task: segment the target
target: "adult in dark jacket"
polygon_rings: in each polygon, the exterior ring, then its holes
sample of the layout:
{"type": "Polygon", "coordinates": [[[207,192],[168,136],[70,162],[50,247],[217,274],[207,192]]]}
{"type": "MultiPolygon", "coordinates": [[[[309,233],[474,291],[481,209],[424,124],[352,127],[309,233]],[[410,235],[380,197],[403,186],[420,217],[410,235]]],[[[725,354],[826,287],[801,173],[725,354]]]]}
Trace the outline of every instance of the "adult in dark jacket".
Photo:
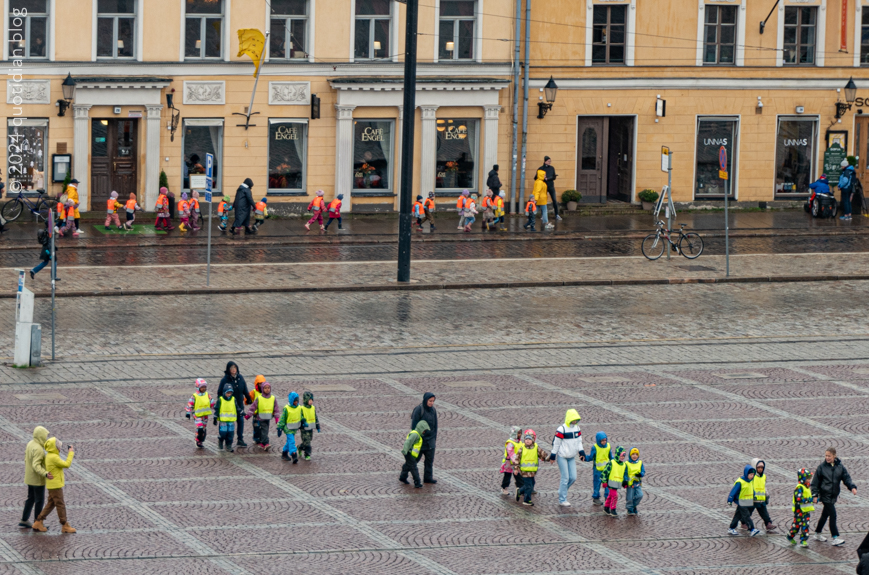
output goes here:
{"type": "Polygon", "coordinates": [[[825,461],[817,467],[811,483],[811,491],[815,502],[820,501],[823,505],[823,511],[816,528],[813,538],[818,541],[827,541],[821,534],[828,517],[830,522],[830,531],[833,538],[832,545],[837,546],[843,544],[844,540],[840,538],[836,523],[837,519],[835,504],[840,493],[840,482],[856,496],[857,489],[845,467],[837,457],[835,448],[830,447],[825,454],[825,461]]]}
{"type": "Polygon", "coordinates": [[[250,403],[250,399],[248,389],[244,378],[241,374],[237,364],[233,361],[229,361],[226,366],[224,377],[221,379],[217,393],[217,397],[223,397],[225,385],[230,385],[233,390],[233,396],[236,402],[237,412],[236,430],[237,434],[237,447],[247,447],[247,445],[243,440],[244,418],[244,405],[250,403]]]}
{"type": "Polygon", "coordinates": [[[246,178],[242,184],[238,187],[233,205],[233,210],[235,217],[231,231],[234,234],[239,233],[240,228],[244,227],[246,234],[253,233],[250,227],[250,213],[254,203],[251,190],[253,183],[250,178],[246,178]]]}
{"type": "Polygon", "coordinates": [[[429,433],[424,435],[420,453],[420,459],[425,458],[423,478],[423,483],[434,484],[438,482],[433,478],[433,463],[435,454],[437,434],[438,429],[437,422],[437,410],[434,408],[435,396],[432,392],[425,392],[422,403],[415,408],[412,414],[411,430],[416,429],[417,423],[421,420],[427,421],[429,428],[429,433]]]}
{"type": "Polygon", "coordinates": [[[499,169],[499,165],[495,164],[492,169],[488,174],[487,184],[486,182],[487,187],[493,191],[493,197],[497,197],[499,193],[502,186],[498,173],[499,169]]]}
{"type": "Polygon", "coordinates": [[[554,182],[557,176],[550,157],[545,155],[543,165],[537,170],[543,170],[546,174],[544,180],[547,186],[547,191],[552,199],[554,212],[555,214],[556,220],[562,220],[558,212],[558,203],[556,199],[556,192],[554,182]]]}

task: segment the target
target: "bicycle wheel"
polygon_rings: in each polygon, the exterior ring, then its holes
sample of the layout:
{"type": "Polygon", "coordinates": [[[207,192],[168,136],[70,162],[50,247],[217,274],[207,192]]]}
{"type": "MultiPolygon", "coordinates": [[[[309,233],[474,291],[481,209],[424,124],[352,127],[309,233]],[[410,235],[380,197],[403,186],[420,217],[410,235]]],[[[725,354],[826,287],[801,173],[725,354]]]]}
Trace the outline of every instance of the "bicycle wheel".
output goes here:
{"type": "Polygon", "coordinates": [[[21,214],[23,210],[23,203],[20,199],[16,198],[5,203],[0,213],[7,222],[15,221],[21,214]]]}
{"type": "Polygon", "coordinates": [[[44,222],[48,220],[50,208],[50,204],[46,201],[42,199],[37,201],[35,208],[35,213],[37,222],[44,222]]]}
{"type": "Polygon", "coordinates": [[[663,255],[665,246],[664,243],[666,240],[657,234],[650,234],[643,240],[641,248],[643,255],[650,260],[657,260],[663,255]]]}
{"type": "Polygon", "coordinates": [[[704,247],[703,241],[700,235],[694,232],[690,232],[683,235],[678,244],[681,254],[688,259],[694,259],[701,255],[704,247]]]}

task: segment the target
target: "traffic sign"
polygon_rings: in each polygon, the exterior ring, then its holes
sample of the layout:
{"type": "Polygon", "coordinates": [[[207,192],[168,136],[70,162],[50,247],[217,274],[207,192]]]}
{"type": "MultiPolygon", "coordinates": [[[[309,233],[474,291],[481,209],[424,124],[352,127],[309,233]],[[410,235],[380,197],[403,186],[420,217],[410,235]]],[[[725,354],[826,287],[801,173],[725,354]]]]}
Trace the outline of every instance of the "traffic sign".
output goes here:
{"type": "Polygon", "coordinates": [[[719,170],[719,178],[725,180],[729,179],[728,178],[728,172],[727,172],[723,170],[719,170]]]}
{"type": "Polygon", "coordinates": [[[668,172],[670,168],[670,151],[668,147],[662,146],[661,159],[661,170],[664,172],[668,172]]]}
{"type": "MultiPolygon", "coordinates": [[[[727,152],[725,146],[721,146],[719,152],[719,159],[720,171],[726,172],[727,168],[727,152]]],[[[727,178],[722,178],[725,179],[727,178]]]]}
{"type": "Polygon", "coordinates": [[[211,201],[212,203],[212,192],[210,191],[206,191],[205,194],[205,201],[210,203],[211,201]]]}
{"type": "Polygon", "coordinates": [[[212,192],[213,172],[213,162],[214,156],[208,152],[206,155],[206,184],[205,188],[206,192],[212,192]]]}

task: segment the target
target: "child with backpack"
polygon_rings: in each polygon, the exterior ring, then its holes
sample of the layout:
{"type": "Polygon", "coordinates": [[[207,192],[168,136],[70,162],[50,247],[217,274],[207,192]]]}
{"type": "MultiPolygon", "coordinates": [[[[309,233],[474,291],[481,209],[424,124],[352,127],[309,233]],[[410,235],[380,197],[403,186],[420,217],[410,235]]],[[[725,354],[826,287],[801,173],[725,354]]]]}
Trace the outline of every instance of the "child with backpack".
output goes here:
{"type": "Polygon", "coordinates": [[[222,232],[226,232],[227,228],[229,213],[233,208],[230,196],[225,195],[222,199],[218,206],[217,213],[218,211],[219,222],[218,229],[222,232]]]}

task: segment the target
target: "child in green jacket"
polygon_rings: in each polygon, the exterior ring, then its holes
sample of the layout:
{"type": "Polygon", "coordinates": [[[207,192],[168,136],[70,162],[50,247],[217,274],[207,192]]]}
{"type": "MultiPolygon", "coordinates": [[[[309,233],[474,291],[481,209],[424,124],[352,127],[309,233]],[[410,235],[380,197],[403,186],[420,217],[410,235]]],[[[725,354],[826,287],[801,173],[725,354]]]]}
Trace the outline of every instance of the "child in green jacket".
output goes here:
{"type": "Polygon", "coordinates": [[[423,485],[420,479],[417,463],[419,458],[424,435],[430,431],[428,423],[424,420],[420,420],[417,424],[414,430],[408,433],[401,451],[405,458],[405,462],[402,468],[399,480],[405,484],[409,484],[407,478],[409,472],[412,475],[415,488],[422,488],[423,485]]]}

